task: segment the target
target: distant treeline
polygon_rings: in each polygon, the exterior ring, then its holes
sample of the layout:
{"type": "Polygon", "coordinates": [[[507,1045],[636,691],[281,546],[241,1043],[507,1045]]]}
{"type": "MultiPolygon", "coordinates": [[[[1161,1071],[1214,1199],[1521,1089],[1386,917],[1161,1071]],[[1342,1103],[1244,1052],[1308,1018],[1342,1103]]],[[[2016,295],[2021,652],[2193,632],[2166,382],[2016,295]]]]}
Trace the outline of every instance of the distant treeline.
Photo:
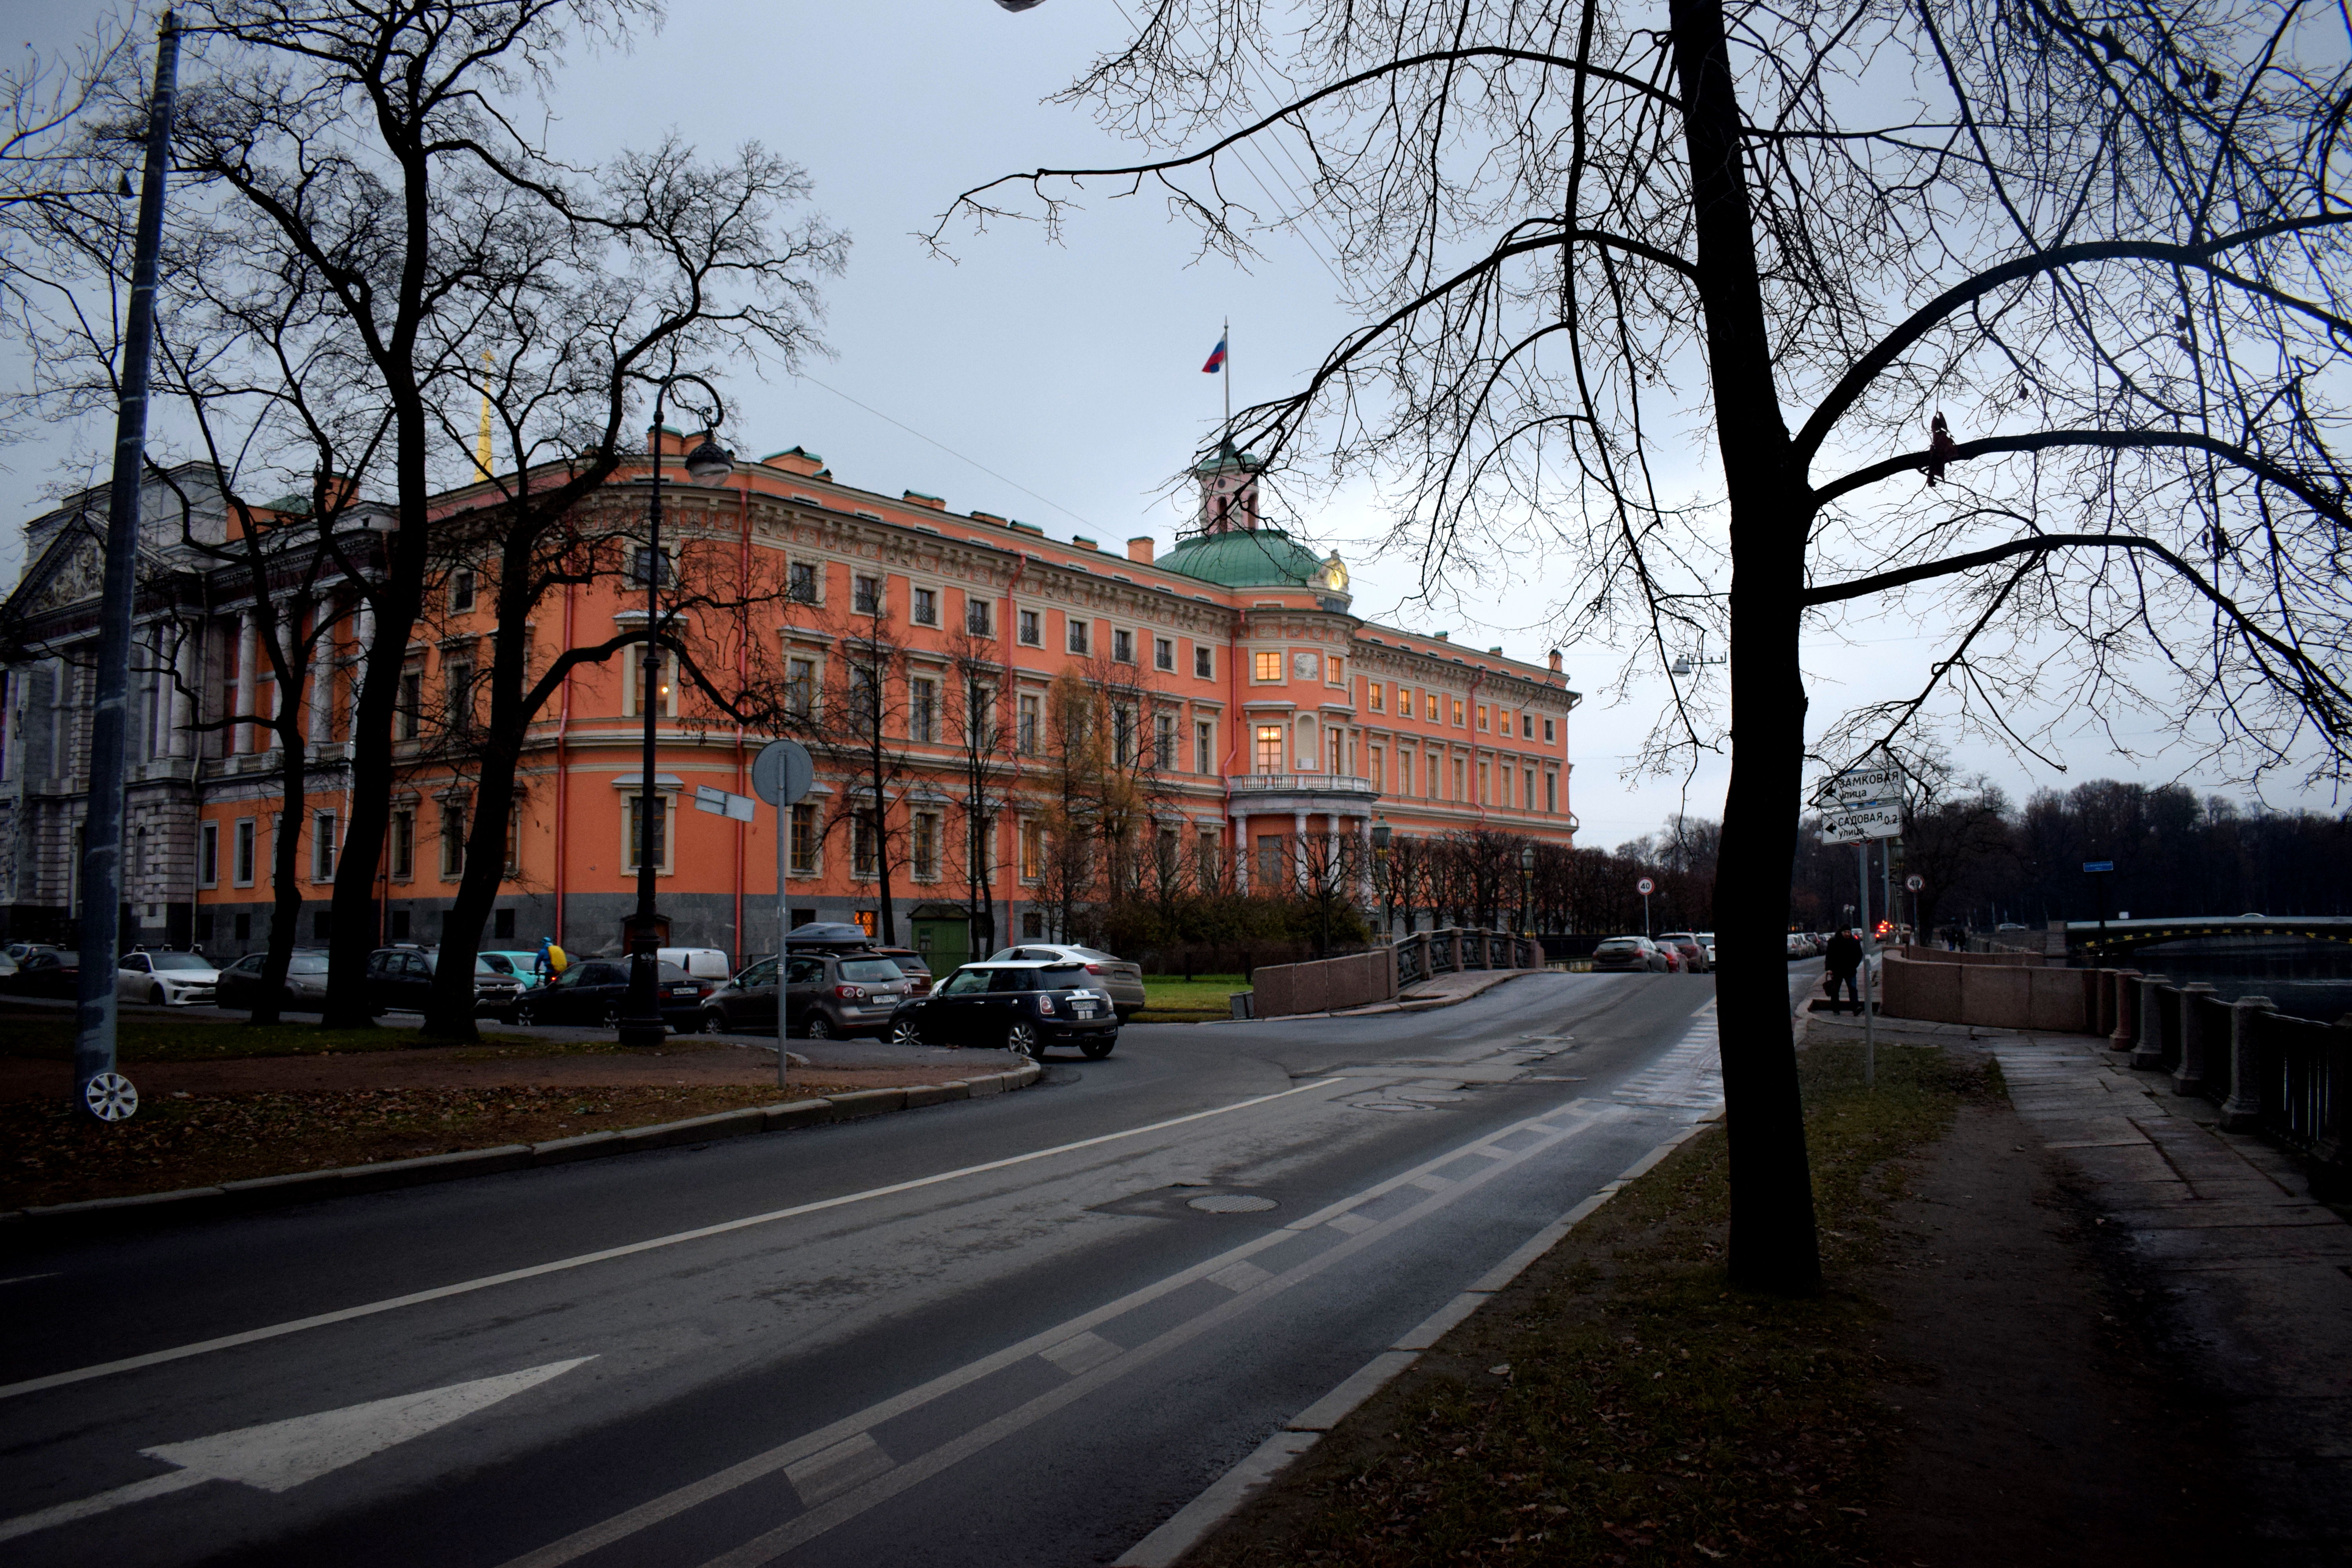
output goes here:
{"type": "MultiPolygon", "coordinates": [[[[1914,871],[1923,879],[1917,910],[1922,929],[1987,929],[2003,921],[2038,927],[2052,920],[2097,918],[2102,879],[2084,872],[2084,862],[2113,861],[2116,870],[2104,878],[2107,916],[2126,910],[2137,918],[2227,914],[2314,915],[2352,913],[2352,818],[2246,806],[2219,795],[2200,798],[2188,787],[2096,780],[2063,792],[2039,790],[2019,809],[1996,786],[1983,783],[1907,810],[1896,879],[1914,871]]],[[[1804,823],[1793,885],[1799,921],[1818,926],[1834,922],[1855,897],[1855,856],[1851,846],[1822,844],[1816,820],[1804,823]]]]}

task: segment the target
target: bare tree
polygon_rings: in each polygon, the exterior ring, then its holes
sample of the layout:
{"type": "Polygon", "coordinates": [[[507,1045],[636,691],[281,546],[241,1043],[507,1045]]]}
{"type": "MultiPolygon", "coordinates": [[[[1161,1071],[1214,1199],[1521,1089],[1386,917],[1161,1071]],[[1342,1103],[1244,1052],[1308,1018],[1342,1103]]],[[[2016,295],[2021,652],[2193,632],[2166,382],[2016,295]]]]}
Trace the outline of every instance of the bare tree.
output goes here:
{"type": "Polygon", "coordinates": [[[1011,689],[1008,669],[994,658],[992,641],[975,636],[968,626],[957,628],[948,638],[947,696],[944,720],[955,754],[954,772],[961,798],[962,830],[953,860],[961,868],[971,950],[977,957],[994,951],[998,945],[992,886],[998,814],[1018,773],[1015,694],[1011,689]]]}
{"type": "Polygon", "coordinates": [[[1808,1292],[1820,1272],[1785,997],[1781,937],[1808,752],[1802,635],[1857,605],[1906,605],[1956,628],[1917,700],[1829,726],[1824,761],[1837,764],[1938,713],[2032,749],[2080,705],[2143,706],[2246,768],[2347,772],[2345,495],[2335,390],[2346,353],[2344,207],[2332,195],[2340,105],[2352,83],[2343,16],[2292,0],[2078,10],[1999,0],[1937,7],[1676,0],[1647,9],[1582,0],[1379,1],[1275,13],[1244,0],[1174,0],[1069,89],[1152,153],[1118,168],[1020,176],[1010,195],[970,192],[961,211],[1065,222],[1074,179],[1164,195],[1217,251],[1244,257],[1264,226],[1328,234],[1362,319],[1293,395],[1244,413],[1227,433],[1276,465],[1384,474],[1397,500],[1396,535],[1437,579],[1535,551],[1581,563],[1561,596],[1561,636],[1617,638],[1653,669],[1711,630],[1729,638],[1729,707],[1679,681],[1653,750],[1661,766],[1727,744],[1733,759],[1717,894],[1734,1191],[1730,1269],[1743,1285],[1808,1292]],[[1243,209],[1231,175],[1246,146],[1279,139],[1314,173],[1297,205],[1243,209]],[[1660,441],[1706,440],[1713,468],[1684,484],[1654,465],[1660,441]]]}

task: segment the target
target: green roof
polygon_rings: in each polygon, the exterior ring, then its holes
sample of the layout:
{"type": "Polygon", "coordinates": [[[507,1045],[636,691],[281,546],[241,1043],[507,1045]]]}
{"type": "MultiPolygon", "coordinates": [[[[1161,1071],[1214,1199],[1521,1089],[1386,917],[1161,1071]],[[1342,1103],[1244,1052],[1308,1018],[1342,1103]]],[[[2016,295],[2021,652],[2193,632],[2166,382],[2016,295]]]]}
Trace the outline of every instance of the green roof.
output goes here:
{"type": "Polygon", "coordinates": [[[1169,553],[1153,562],[1156,567],[1227,587],[1309,587],[1324,567],[1322,559],[1278,529],[1262,528],[1196,535],[1180,542],[1169,553]]]}

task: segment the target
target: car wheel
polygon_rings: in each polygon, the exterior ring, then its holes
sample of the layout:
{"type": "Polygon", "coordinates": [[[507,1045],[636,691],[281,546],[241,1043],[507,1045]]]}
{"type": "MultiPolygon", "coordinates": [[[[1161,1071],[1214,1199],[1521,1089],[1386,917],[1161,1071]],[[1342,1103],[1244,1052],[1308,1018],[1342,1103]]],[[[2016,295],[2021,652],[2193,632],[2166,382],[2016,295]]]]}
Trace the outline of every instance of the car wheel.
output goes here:
{"type": "Polygon", "coordinates": [[[887,1037],[891,1043],[902,1046],[921,1046],[923,1042],[919,1026],[911,1018],[894,1022],[890,1026],[887,1037]]]}
{"type": "Polygon", "coordinates": [[[607,1003],[604,1008],[601,1021],[602,1026],[608,1028],[616,1028],[621,1021],[620,1007],[615,1004],[607,1003]]]}
{"type": "Polygon", "coordinates": [[[835,1031],[828,1016],[821,1011],[812,1013],[806,1022],[804,1030],[805,1037],[814,1040],[824,1040],[834,1038],[835,1031]]]}
{"type": "Polygon", "coordinates": [[[169,1005],[169,998],[162,986],[152,986],[147,998],[149,1005],[161,1006],[169,1005]]]}
{"type": "Polygon", "coordinates": [[[700,1032],[713,1035],[729,1033],[726,1018],[719,1010],[713,1008],[706,1008],[700,1014],[700,1032]]]}
{"type": "Polygon", "coordinates": [[[533,1026],[535,1017],[534,1008],[528,1003],[519,1003],[510,1013],[511,1022],[516,1026],[527,1027],[533,1026]]]}
{"type": "Polygon", "coordinates": [[[1042,1061],[1045,1046],[1034,1026],[1024,1020],[1017,1020],[1007,1026],[1003,1043],[1003,1048],[1029,1056],[1034,1059],[1042,1061]]]}
{"type": "Polygon", "coordinates": [[[1103,1037],[1086,1039],[1080,1047],[1087,1058],[1098,1060],[1109,1056],[1117,1044],[1117,1035],[1115,1031],[1103,1037]]]}

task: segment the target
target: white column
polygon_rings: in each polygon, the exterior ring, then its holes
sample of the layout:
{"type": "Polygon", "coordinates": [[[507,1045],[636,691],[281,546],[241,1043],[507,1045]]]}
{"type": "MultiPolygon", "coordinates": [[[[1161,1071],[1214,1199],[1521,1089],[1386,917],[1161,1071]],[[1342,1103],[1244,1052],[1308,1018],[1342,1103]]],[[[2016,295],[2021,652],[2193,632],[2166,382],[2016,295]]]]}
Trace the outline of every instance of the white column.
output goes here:
{"type": "Polygon", "coordinates": [[[194,755],[194,738],[187,727],[194,721],[193,693],[204,677],[198,635],[182,633],[176,658],[177,680],[173,683],[169,700],[168,754],[176,757],[194,755]]]}
{"type": "Polygon", "coordinates": [[[310,747],[325,746],[331,739],[331,705],[335,675],[335,650],[331,606],[322,606],[319,613],[319,621],[327,625],[314,638],[310,664],[310,712],[306,740],[310,747]]]}
{"type": "Polygon", "coordinates": [[[1306,842],[1307,814],[1302,810],[1294,814],[1293,864],[1294,888],[1303,888],[1307,881],[1307,854],[1306,842]]]}
{"type": "Polygon", "coordinates": [[[1360,899],[1365,909],[1372,909],[1376,903],[1372,872],[1371,819],[1368,815],[1354,818],[1359,853],[1359,882],[1360,899]]]}
{"type": "Polygon", "coordinates": [[[1235,813],[1231,817],[1234,849],[1234,887],[1239,893],[1247,894],[1250,890],[1250,848],[1247,833],[1247,816],[1242,813],[1235,813]]]}
{"type": "MultiPolygon", "coordinates": [[[[235,691],[236,715],[242,721],[253,713],[257,689],[256,668],[258,656],[258,640],[256,618],[250,611],[238,615],[237,672],[235,691]]],[[[238,722],[231,731],[231,753],[250,754],[256,748],[254,725],[248,721],[238,722]]]]}

